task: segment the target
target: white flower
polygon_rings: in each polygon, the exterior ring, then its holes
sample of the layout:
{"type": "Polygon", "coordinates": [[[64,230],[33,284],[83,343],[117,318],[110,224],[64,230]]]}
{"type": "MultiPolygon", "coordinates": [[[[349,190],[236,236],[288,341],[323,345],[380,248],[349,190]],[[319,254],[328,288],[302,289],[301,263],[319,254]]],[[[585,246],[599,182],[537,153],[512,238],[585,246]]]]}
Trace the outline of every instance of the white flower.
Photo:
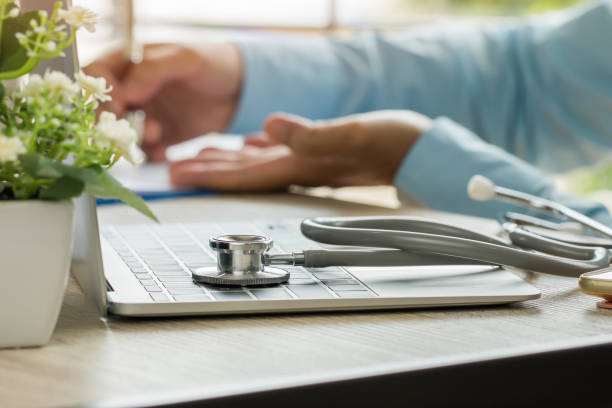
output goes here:
{"type": "Polygon", "coordinates": [[[81,27],[86,28],[90,32],[95,32],[95,25],[98,17],[97,14],[90,10],[83,7],[78,6],[74,6],[66,10],[60,9],[58,13],[59,17],[63,19],[70,25],[77,29],[81,27]]]}
{"type": "Polygon", "coordinates": [[[87,75],[80,70],[75,76],[77,84],[81,86],[85,91],[88,96],[91,95],[96,99],[103,102],[109,101],[112,99],[108,94],[112,90],[112,86],[106,87],[106,79],[102,77],[98,78],[93,77],[87,75]]]}
{"type": "Polygon", "coordinates": [[[18,155],[21,154],[26,153],[26,149],[20,139],[16,137],[8,137],[4,135],[0,135],[0,163],[11,162],[18,160],[18,155]]]}
{"type": "Polygon", "coordinates": [[[17,7],[15,7],[9,11],[8,16],[12,18],[16,18],[18,15],[19,17],[20,9],[17,7]]]}
{"type": "Polygon", "coordinates": [[[30,75],[29,79],[21,91],[21,96],[28,98],[27,97],[39,98],[44,93],[53,98],[62,99],[62,102],[68,103],[77,95],[80,90],[79,86],[75,83],[67,76],[61,72],[57,71],[47,71],[43,77],[37,74],[30,75]]]}
{"type": "Polygon", "coordinates": [[[57,46],[55,42],[54,41],[50,41],[46,43],[45,48],[48,52],[52,52],[56,50],[57,46]]]}
{"type": "Polygon", "coordinates": [[[20,92],[21,96],[26,97],[32,97],[40,95],[40,94],[43,89],[43,80],[41,76],[37,74],[31,74],[27,80],[27,81],[23,87],[20,92]]]}
{"type": "Polygon", "coordinates": [[[118,120],[114,114],[109,112],[102,112],[99,119],[98,123],[95,128],[99,136],[98,142],[104,147],[109,147],[112,149],[116,149],[129,161],[133,164],[140,164],[144,158],[141,151],[137,146],[137,133],[129,124],[125,119],[118,120]]]}
{"type": "Polygon", "coordinates": [[[18,41],[21,45],[25,45],[26,44],[28,40],[26,35],[22,33],[16,33],[15,35],[18,41]]]}
{"type": "Polygon", "coordinates": [[[54,93],[64,93],[71,96],[75,96],[79,91],[78,87],[68,76],[63,73],[59,71],[47,71],[44,76],[44,82],[46,87],[54,93]]]}

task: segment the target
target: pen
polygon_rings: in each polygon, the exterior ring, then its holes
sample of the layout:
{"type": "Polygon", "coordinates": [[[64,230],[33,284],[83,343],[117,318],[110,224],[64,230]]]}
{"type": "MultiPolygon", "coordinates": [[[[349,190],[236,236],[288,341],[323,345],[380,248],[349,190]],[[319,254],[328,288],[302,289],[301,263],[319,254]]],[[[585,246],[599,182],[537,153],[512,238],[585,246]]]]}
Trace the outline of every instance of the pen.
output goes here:
{"type": "Polygon", "coordinates": [[[135,25],[134,0],[123,0],[124,10],[124,24],[125,32],[124,52],[127,59],[136,65],[142,61],[143,53],[142,46],[136,41],[135,34],[135,25]]]}
{"type": "MultiPolygon", "coordinates": [[[[133,64],[138,64],[142,62],[143,54],[142,46],[136,41],[135,30],[135,25],[134,0],[124,0],[114,3],[117,5],[121,5],[123,9],[124,41],[124,54],[126,59],[133,64]]],[[[136,110],[126,112],[125,118],[130,124],[132,128],[136,130],[138,138],[138,146],[143,142],[146,115],[143,110],[136,110]]]]}

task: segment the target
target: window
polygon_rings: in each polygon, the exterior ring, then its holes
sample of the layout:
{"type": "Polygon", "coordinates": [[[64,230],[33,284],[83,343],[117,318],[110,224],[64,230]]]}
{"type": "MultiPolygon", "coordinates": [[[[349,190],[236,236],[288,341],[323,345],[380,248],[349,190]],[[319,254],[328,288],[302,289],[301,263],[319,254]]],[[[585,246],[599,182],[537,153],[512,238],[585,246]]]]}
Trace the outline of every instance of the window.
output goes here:
{"type": "MultiPolygon", "coordinates": [[[[349,26],[376,25],[390,23],[410,23],[416,16],[447,15],[521,15],[534,12],[539,12],[571,6],[581,0],[225,0],[221,2],[214,0],[176,0],[172,3],[165,0],[132,0],[140,23],[171,24],[191,24],[201,26],[303,27],[322,28],[332,25],[349,26]]],[[[75,4],[83,5],[96,10],[108,19],[112,14],[112,9],[130,1],[126,0],[74,0],[75,4]]]]}
{"type": "Polygon", "coordinates": [[[194,41],[213,40],[227,37],[230,29],[232,36],[248,35],[265,30],[286,30],[302,32],[324,32],[333,29],[355,30],[365,28],[393,28],[425,23],[441,18],[449,17],[521,15],[571,6],[581,0],[222,0],[175,0],[171,2],[164,0],[72,0],[75,4],[84,6],[94,10],[100,14],[102,20],[96,35],[81,33],[79,39],[81,44],[80,51],[82,62],[86,63],[109,47],[116,46],[122,36],[123,17],[126,4],[133,3],[136,22],[136,37],[141,42],[194,41]]]}

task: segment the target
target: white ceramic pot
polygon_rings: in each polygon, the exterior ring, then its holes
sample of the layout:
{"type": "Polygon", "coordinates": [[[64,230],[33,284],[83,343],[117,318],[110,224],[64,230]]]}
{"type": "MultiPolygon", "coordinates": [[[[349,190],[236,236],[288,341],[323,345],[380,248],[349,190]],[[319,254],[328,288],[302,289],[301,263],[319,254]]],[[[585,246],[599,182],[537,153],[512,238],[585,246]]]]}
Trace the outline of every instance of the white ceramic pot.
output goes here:
{"type": "Polygon", "coordinates": [[[74,207],[72,201],[14,200],[0,201],[0,348],[38,346],[48,343],[57,321],[69,275],[71,255],[72,228],[74,207]]]}

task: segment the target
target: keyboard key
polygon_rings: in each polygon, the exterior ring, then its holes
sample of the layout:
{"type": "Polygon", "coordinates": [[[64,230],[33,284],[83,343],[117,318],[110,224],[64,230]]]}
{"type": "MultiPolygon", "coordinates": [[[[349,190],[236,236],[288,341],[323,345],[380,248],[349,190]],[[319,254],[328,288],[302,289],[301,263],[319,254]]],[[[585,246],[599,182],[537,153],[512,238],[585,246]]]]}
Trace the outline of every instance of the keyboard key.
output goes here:
{"type": "Polygon", "coordinates": [[[210,297],[205,294],[190,294],[188,295],[175,295],[173,296],[176,301],[181,302],[190,302],[211,301],[210,297]]]}
{"type": "Polygon", "coordinates": [[[163,282],[192,282],[193,280],[191,276],[190,275],[187,275],[183,276],[158,276],[158,279],[163,282]]]}
{"type": "Polygon", "coordinates": [[[205,253],[194,254],[178,253],[177,256],[186,261],[191,262],[207,262],[213,260],[217,257],[214,257],[214,258],[205,253]]]}
{"type": "Polygon", "coordinates": [[[339,267],[324,267],[322,268],[307,268],[308,271],[312,273],[331,272],[345,272],[339,267]]]}
{"type": "Polygon", "coordinates": [[[140,280],[140,282],[143,286],[156,285],[156,282],[154,280],[150,279],[146,279],[144,280],[140,280]]]}
{"type": "Polygon", "coordinates": [[[300,278],[310,278],[313,276],[309,273],[304,271],[296,270],[292,270],[288,269],[291,277],[300,278]]]}
{"type": "Polygon", "coordinates": [[[174,262],[174,258],[168,253],[166,252],[162,252],[164,253],[152,254],[142,254],[141,256],[145,261],[150,262],[174,262]]]}
{"type": "Polygon", "coordinates": [[[234,286],[225,286],[227,287],[222,286],[205,284],[206,283],[200,283],[200,285],[207,288],[211,291],[217,292],[221,292],[230,291],[235,292],[240,291],[240,289],[234,286]]]}
{"type": "Polygon", "coordinates": [[[316,283],[310,278],[296,278],[290,277],[288,284],[293,285],[310,285],[316,283]]]}
{"type": "Polygon", "coordinates": [[[253,300],[246,292],[240,291],[222,291],[220,292],[211,292],[214,298],[221,301],[227,301],[248,300],[253,300]]]}
{"type": "Polygon", "coordinates": [[[310,285],[286,285],[286,287],[292,291],[298,298],[303,299],[327,299],[336,298],[322,286],[318,284],[312,284],[310,285]]]}
{"type": "Polygon", "coordinates": [[[134,275],[140,280],[149,280],[153,279],[151,275],[148,273],[135,273],[134,275]]]}
{"type": "Polygon", "coordinates": [[[142,268],[143,266],[140,262],[132,263],[125,262],[127,266],[131,269],[138,268],[142,268]]]}
{"type": "Polygon", "coordinates": [[[344,291],[336,293],[342,298],[372,298],[376,297],[375,295],[368,291],[344,291]]]}
{"type": "Polygon", "coordinates": [[[201,288],[193,287],[191,288],[169,288],[168,290],[170,294],[175,295],[199,294],[204,294],[204,292],[201,288]]]}
{"type": "Polygon", "coordinates": [[[180,258],[186,261],[200,262],[205,261],[210,261],[211,259],[207,254],[201,253],[194,254],[184,253],[176,253],[180,258]]]}
{"type": "Polygon", "coordinates": [[[281,287],[277,287],[273,288],[251,289],[250,291],[257,299],[264,300],[287,299],[293,298],[281,287]]]}
{"type": "Polygon", "coordinates": [[[213,267],[217,265],[216,261],[209,261],[207,262],[195,262],[193,263],[185,262],[185,265],[190,269],[195,269],[203,267],[213,267]]]}
{"type": "Polygon", "coordinates": [[[328,287],[336,292],[345,291],[368,291],[363,286],[359,285],[327,285],[328,287]]]}
{"type": "Polygon", "coordinates": [[[147,269],[143,266],[140,266],[136,267],[132,267],[130,268],[133,273],[142,273],[147,272],[147,269]]]}
{"type": "Polygon", "coordinates": [[[350,275],[349,276],[346,272],[340,271],[331,271],[329,272],[312,272],[312,274],[316,277],[321,280],[342,279],[352,279],[350,275]]]}
{"type": "Polygon", "coordinates": [[[155,285],[147,285],[143,287],[149,292],[162,292],[161,288],[159,286],[155,285]]]}
{"type": "Polygon", "coordinates": [[[154,272],[166,272],[179,271],[183,271],[183,269],[180,265],[176,264],[174,265],[153,266],[152,265],[151,270],[154,272]]]}
{"type": "Polygon", "coordinates": [[[200,286],[196,285],[193,281],[185,282],[187,281],[183,282],[163,282],[163,285],[167,288],[197,288],[200,286]]]}
{"type": "Polygon", "coordinates": [[[150,270],[154,272],[154,273],[159,272],[166,272],[181,271],[184,269],[178,264],[174,264],[176,265],[165,265],[161,267],[158,265],[148,265],[150,270]]]}
{"type": "Polygon", "coordinates": [[[154,273],[157,277],[180,276],[191,276],[191,274],[185,271],[181,270],[182,271],[170,271],[158,272],[154,272],[154,273]]]}
{"type": "Polygon", "coordinates": [[[328,280],[322,280],[327,286],[334,285],[347,285],[345,286],[352,285],[359,285],[361,284],[357,281],[352,279],[332,279],[328,280]]]}
{"type": "Polygon", "coordinates": [[[177,254],[194,255],[198,255],[207,254],[201,248],[194,244],[188,244],[186,245],[174,245],[168,246],[177,254]]]}
{"type": "Polygon", "coordinates": [[[179,267],[175,268],[177,269],[169,270],[156,270],[155,268],[151,268],[152,272],[156,275],[171,275],[175,274],[187,273],[185,270],[179,267]]]}
{"type": "Polygon", "coordinates": [[[166,294],[162,293],[149,293],[149,294],[154,301],[157,302],[169,302],[170,300],[166,294]]]}
{"type": "Polygon", "coordinates": [[[180,267],[180,266],[176,261],[172,260],[163,260],[155,261],[145,260],[146,264],[149,266],[153,269],[161,267],[180,267]]]}
{"type": "Polygon", "coordinates": [[[160,256],[167,257],[168,257],[166,250],[162,247],[158,248],[150,249],[136,249],[136,253],[142,258],[156,258],[160,256]]]}

